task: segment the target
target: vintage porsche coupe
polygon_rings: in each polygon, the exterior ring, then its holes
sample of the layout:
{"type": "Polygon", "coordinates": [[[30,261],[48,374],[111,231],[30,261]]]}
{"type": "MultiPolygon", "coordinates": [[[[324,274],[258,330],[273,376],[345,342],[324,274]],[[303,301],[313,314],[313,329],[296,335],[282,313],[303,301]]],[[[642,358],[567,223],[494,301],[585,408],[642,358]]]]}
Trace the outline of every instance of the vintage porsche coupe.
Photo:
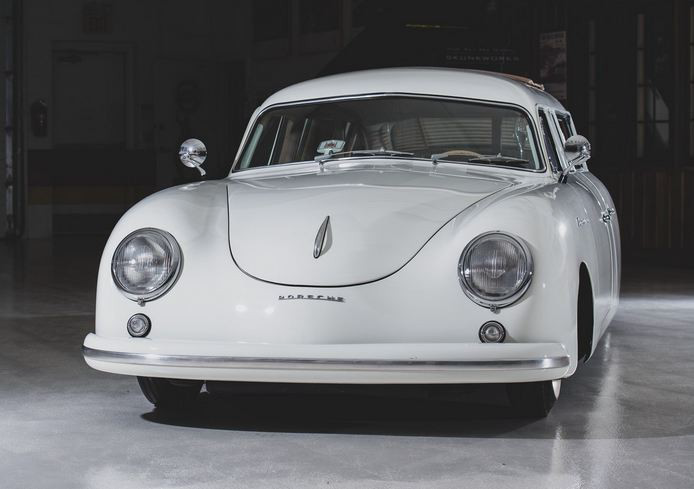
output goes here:
{"type": "MultiPolygon", "coordinates": [[[[107,372],[137,376],[144,395],[159,408],[175,407],[196,398],[205,382],[343,384],[436,384],[505,383],[511,403],[527,416],[546,416],[559,394],[560,383],[590,357],[617,309],[620,280],[620,241],[614,204],[605,186],[589,171],[590,143],[577,134],[571,117],[561,104],[531,80],[509,75],[465,70],[425,68],[392,68],[335,75],[293,85],[272,95],[253,114],[228,178],[176,186],[144,199],[121,217],[105,247],[98,277],[95,333],[87,335],[82,351],[89,366],[107,372]]],[[[200,170],[207,151],[199,140],[189,140],[181,148],[181,161],[200,170]]]]}

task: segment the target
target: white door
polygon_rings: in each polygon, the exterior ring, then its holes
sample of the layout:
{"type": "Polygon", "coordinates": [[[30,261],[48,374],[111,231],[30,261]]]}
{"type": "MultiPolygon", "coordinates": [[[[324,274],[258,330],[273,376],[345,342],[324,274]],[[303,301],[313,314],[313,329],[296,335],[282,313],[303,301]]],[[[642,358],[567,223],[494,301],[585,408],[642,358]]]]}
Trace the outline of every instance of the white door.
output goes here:
{"type": "MultiPolygon", "coordinates": [[[[587,165],[584,165],[569,177],[568,184],[574,185],[581,194],[585,196],[586,208],[589,212],[590,226],[596,241],[598,253],[598,277],[592,277],[599,283],[593,284],[595,299],[596,325],[597,329],[595,339],[599,338],[614,314],[616,307],[616,298],[619,292],[619,261],[617,216],[612,200],[606,188],[598,178],[589,171],[587,165]]],[[[564,169],[568,163],[563,148],[566,138],[576,134],[575,129],[569,115],[552,111],[552,129],[558,142],[561,164],[564,169]]]]}
{"type": "Polygon", "coordinates": [[[601,219],[607,232],[610,246],[611,280],[611,291],[608,310],[603,327],[603,331],[616,312],[618,302],[620,285],[621,271],[621,255],[619,229],[618,219],[614,203],[605,185],[592,173],[586,169],[585,171],[580,173],[594,189],[594,193],[597,197],[600,203],[601,209],[601,219]]]}

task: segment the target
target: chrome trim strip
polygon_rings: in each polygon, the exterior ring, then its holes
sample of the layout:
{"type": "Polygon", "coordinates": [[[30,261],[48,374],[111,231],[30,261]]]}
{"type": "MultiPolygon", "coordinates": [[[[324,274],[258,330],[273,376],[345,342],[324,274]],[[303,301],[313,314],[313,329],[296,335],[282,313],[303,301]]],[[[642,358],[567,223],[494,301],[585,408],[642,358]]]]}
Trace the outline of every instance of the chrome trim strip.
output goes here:
{"type": "Polygon", "coordinates": [[[571,362],[568,356],[549,357],[532,359],[502,360],[452,360],[393,360],[297,358],[273,358],[251,357],[184,355],[167,355],[151,353],[116,352],[89,348],[82,345],[82,352],[85,358],[105,362],[138,365],[172,367],[213,368],[325,370],[369,370],[374,369],[397,370],[478,370],[529,369],[551,369],[568,367],[571,362]]]}

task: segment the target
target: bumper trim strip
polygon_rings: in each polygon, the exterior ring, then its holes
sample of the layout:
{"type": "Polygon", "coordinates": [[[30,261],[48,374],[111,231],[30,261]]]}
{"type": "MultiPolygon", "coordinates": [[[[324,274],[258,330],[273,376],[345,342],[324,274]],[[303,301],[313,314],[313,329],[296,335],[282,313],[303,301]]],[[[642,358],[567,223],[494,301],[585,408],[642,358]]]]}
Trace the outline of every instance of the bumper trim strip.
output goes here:
{"type": "Polygon", "coordinates": [[[227,368],[248,369],[290,369],[313,370],[439,370],[485,370],[530,369],[542,370],[568,367],[570,363],[569,356],[560,356],[525,359],[481,360],[404,360],[303,358],[212,356],[190,355],[171,355],[147,353],[117,352],[90,348],[82,345],[82,353],[86,359],[113,363],[169,367],[227,368]]]}

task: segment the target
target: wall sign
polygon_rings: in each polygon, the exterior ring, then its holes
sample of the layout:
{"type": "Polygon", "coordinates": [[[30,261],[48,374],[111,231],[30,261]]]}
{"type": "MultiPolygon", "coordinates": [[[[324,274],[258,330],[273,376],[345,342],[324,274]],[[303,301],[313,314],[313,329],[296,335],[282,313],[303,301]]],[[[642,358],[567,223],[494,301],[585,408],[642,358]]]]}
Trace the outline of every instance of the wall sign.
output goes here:
{"type": "Polygon", "coordinates": [[[556,32],[540,33],[539,42],[540,80],[544,85],[546,90],[556,98],[561,101],[567,101],[567,46],[566,31],[557,31],[556,32]]]}

